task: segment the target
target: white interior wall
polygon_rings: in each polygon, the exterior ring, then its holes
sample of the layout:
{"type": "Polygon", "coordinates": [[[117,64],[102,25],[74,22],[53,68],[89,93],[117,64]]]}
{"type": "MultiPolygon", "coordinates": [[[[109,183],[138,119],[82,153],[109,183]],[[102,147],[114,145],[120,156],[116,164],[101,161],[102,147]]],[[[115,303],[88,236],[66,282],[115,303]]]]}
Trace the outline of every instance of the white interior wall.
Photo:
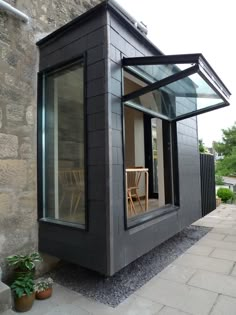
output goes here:
{"type": "Polygon", "coordinates": [[[162,124],[162,120],[160,119],[156,119],[157,125],[156,124],[157,136],[157,152],[158,166],[158,173],[157,171],[158,177],[158,183],[159,203],[159,207],[164,206],[165,204],[165,198],[164,179],[164,167],[163,148],[163,143],[162,124]]]}

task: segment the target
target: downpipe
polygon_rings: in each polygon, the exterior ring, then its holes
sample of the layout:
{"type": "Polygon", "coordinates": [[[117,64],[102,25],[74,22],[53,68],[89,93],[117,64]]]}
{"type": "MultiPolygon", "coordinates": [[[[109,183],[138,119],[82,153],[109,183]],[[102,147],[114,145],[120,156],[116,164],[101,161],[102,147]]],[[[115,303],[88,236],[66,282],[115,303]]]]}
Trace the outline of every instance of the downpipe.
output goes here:
{"type": "Polygon", "coordinates": [[[12,15],[23,22],[27,24],[29,23],[29,17],[25,14],[11,5],[2,0],[0,0],[0,10],[4,11],[12,15]]]}

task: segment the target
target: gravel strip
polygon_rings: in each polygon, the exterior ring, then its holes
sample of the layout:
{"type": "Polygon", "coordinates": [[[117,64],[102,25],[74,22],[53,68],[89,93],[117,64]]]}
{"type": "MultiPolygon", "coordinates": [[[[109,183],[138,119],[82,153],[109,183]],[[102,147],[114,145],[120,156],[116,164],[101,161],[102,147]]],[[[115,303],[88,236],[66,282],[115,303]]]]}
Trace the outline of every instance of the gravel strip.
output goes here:
{"type": "Polygon", "coordinates": [[[97,273],[70,263],[63,263],[47,275],[53,278],[56,282],[85,296],[105,304],[115,307],[161,271],[171,263],[202,237],[209,232],[210,228],[195,226],[191,226],[184,229],[184,230],[136,260],[111,277],[105,277],[97,273]]]}

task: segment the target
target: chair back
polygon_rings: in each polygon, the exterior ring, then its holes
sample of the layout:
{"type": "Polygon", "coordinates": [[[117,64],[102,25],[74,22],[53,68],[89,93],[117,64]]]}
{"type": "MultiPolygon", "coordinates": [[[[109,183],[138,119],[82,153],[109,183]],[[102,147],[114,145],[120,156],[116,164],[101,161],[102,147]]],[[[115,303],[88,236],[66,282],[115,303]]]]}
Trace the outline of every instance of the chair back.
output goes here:
{"type": "Polygon", "coordinates": [[[128,187],[127,187],[128,189],[134,187],[139,187],[139,185],[142,173],[143,172],[137,170],[140,169],[145,168],[142,166],[136,166],[134,167],[129,167],[132,169],[137,169],[136,171],[128,172],[127,175],[127,181],[128,187]]]}

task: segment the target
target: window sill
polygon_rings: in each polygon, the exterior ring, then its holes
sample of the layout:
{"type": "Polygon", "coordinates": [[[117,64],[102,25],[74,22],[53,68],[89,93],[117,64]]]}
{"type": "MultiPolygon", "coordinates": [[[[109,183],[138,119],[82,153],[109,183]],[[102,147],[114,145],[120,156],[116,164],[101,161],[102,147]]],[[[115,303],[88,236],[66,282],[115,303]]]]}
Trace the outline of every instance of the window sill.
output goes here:
{"type": "Polygon", "coordinates": [[[42,218],[38,221],[40,222],[48,224],[51,224],[61,226],[72,228],[80,229],[82,230],[86,230],[86,226],[82,224],[78,223],[75,223],[63,221],[51,218],[42,218]]]}
{"type": "Polygon", "coordinates": [[[128,219],[126,223],[126,230],[139,226],[145,223],[162,217],[173,212],[176,212],[179,208],[179,206],[171,205],[166,205],[166,206],[149,211],[143,214],[137,216],[133,218],[128,219]]]}

